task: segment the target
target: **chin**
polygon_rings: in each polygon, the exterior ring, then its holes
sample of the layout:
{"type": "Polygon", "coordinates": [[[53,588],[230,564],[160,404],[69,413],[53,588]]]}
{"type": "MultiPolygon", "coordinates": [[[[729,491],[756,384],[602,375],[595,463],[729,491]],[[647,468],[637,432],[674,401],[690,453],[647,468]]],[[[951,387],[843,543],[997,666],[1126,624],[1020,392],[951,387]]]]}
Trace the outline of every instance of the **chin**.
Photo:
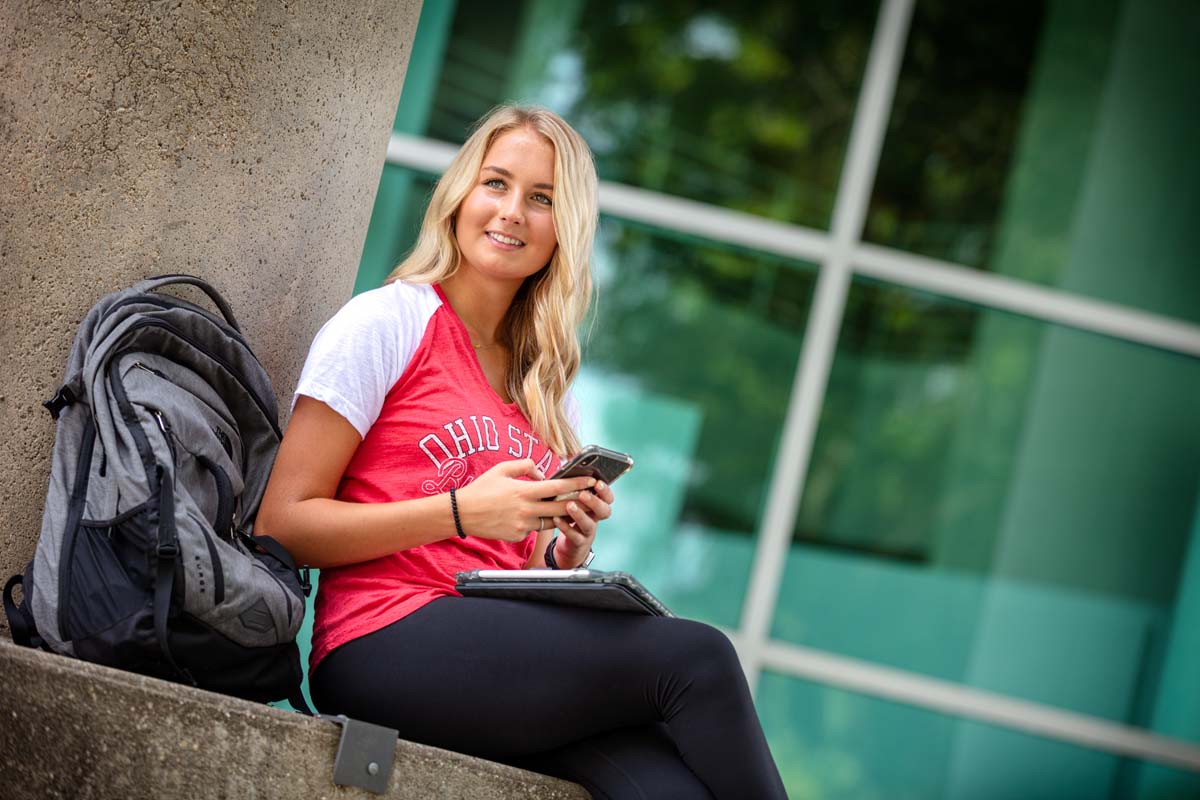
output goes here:
{"type": "Polygon", "coordinates": [[[483,260],[479,262],[472,262],[474,269],[482,275],[493,279],[509,281],[521,281],[541,271],[543,266],[514,264],[510,262],[491,260],[483,260]]]}

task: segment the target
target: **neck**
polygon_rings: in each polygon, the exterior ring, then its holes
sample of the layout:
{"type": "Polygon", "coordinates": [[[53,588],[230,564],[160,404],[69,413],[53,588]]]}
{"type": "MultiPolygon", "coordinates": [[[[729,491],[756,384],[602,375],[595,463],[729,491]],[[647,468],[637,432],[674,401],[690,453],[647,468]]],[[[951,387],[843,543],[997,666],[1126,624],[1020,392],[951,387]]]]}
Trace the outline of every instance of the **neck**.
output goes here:
{"type": "Polygon", "coordinates": [[[439,284],[455,312],[476,340],[472,343],[479,346],[490,346],[497,342],[501,324],[521,284],[479,280],[473,271],[461,269],[454,275],[439,284]]]}

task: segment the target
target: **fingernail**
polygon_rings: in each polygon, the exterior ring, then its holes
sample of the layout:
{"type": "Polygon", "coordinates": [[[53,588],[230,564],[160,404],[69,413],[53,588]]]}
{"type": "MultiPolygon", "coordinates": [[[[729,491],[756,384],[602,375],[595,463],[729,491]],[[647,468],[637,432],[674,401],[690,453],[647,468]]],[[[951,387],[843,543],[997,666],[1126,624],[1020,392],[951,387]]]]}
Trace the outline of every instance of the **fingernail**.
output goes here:
{"type": "Polygon", "coordinates": [[[597,482],[594,478],[589,478],[588,484],[587,484],[589,487],[594,486],[598,483],[597,482]]]}
{"type": "Polygon", "coordinates": [[[605,483],[601,481],[596,484],[596,488],[599,490],[603,491],[606,487],[605,483]]]}
{"type": "Polygon", "coordinates": [[[573,512],[577,510],[578,506],[573,502],[572,502],[568,504],[567,508],[568,510],[573,512]]]}

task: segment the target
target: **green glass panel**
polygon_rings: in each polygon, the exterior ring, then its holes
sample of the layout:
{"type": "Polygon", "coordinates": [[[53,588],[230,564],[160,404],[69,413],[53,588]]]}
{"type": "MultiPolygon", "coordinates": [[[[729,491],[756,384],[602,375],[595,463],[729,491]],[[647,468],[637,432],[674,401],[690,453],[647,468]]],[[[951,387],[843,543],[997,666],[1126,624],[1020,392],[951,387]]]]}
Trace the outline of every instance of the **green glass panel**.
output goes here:
{"type": "Polygon", "coordinates": [[[400,262],[415,242],[429,199],[438,178],[388,163],[384,168],[376,199],[371,223],[354,289],[354,294],[380,287],[388,275],[400,262]]]}
{"type": "MultiPolygon", "coordinates": [[[[296,639],[300,655],[300,662],[303,674],[303,680],[301,690],[304,697],[309,706],[314,712],[319,713],[313,704],[308,683],[308,673],[314,618],[314,608],[319,582],[319,570],[312,568],[309,572],[309,579],[311,583],[311,591],[306,600],[305,615],[296,639]]],[[[294,708],[290,702],[285,700],[270,703],[270,705],[287,710],[300,711],[294,708]]]]}
{"type": "Polygon", "coordinates": [[[416,240],[427,203],[437,179],[393,164],[385,164],[373,209],[371,222],[354,288],[355,294],[379,287],[407,253],[416,240]]]}
{"type": "Polygon", "coordinates": [[[921,0],[915,10],[864,233],[874,242],[1162,314],[1200,322],[1200,271],[1194,267],[1200,247],[1200,192],[1200,161],[1193,152],[1200,137],[1200,105],[1195,102],[1195,75],[1200,73],[1200,5],[1184,0],[1145,3],[1123,0],[1079,3],[1068,0],[982,4],[921,0]]]}
{"type": "MultiPolygon", "coordinates": [[[[1194,519],[1200,475],[1200,420],[1194,410],[1200,391],[1200,361],[992,310],[861,281],[852,284],[848,313],[838,346],[774,622],[775,637],[1135,725],[1153,725],[1156,705],[1196,701],[1200,683],[1178,679],[1161,691],[1158,681],[1172,633],[1200,616],[1200,564],[1184,571],[1188,553],[1200,547],[1194,519]]],[[[1179,635],[1167,664],[1195,664],[1194,646],[1179,635]]],[[[1200,739],[1200,727],[1173,733],[1200,739]]]]}
{"type": "Polygon", "coordinates": [[[678,613],[736,627],[755,545],[754,538],[798,356],[815,278],[810,266],[663,233],[605,217],[598,240],[595,269],[600,299],[586,338],[583,370],[575,391],[581,407],[581,433],[586,441],[629,451],[636,459],[635,469],[618,485],[614,519],[602,530],[597,567],[632,570],[678,613]]]}
{"type": "Polygon", "coordinates": [[[1200,796],[1200,776],[1077,746],[767,672],[759,683],[757,706],[774,756],[792,800],[1091,800],[1179,800],[1200,796]]]}
{"type": "Polygon", "coordinates": [[[470,125],[493,106],[505,100],[546,105],[564,115],[579,128],[595,151],[600,177],[814,227],[827,227],[878,8],[877,0],[783,0],[696,2],[652,0],[530,0],[517,4],[499,4],[486,0],[459,0],[427,135],[452,142],[462,142],[470,125]]]}

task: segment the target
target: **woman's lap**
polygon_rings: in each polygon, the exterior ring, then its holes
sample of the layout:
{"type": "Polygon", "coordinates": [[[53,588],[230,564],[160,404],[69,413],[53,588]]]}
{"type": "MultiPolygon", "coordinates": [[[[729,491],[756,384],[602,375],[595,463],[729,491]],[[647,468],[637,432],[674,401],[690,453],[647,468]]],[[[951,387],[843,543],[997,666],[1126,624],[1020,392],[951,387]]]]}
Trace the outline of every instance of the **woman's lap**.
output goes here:
{"type": "Polygon", "coordinates": [[[454,597],[436,600],[394,624],[337,648],[317,668],[311,682],[317,708],[398,729],[403,738],[503,761],[530,764],[543,757],[542,771],[569,776],[587,785],[586,777],[570,772],[584,767],[604,773],[613,757],[631,770],[668,774],[661,742],[632,750],[624,744],[645,735],[651,741],[665,730],[680,759],[720,796],[713,773],[718,763],[747,748],[746,759],[773,770],[733,648],[719,631],[697,622],[495,599],[454,597]]]}
{"type": "Polygon", "coordinates": [[[394,624],[337,648],[317,669],[313,679],[315,701],[329,710],[400,729],[402,736],[455,749],[501,756],[517,756],[546,750],[600,732],[661,721],[661,713],[644,683],[661,679],[663,670],[655,658],[679,626],[714,630],[695,622],[485,598],[444,598],[431,603],[394,624]]]}

